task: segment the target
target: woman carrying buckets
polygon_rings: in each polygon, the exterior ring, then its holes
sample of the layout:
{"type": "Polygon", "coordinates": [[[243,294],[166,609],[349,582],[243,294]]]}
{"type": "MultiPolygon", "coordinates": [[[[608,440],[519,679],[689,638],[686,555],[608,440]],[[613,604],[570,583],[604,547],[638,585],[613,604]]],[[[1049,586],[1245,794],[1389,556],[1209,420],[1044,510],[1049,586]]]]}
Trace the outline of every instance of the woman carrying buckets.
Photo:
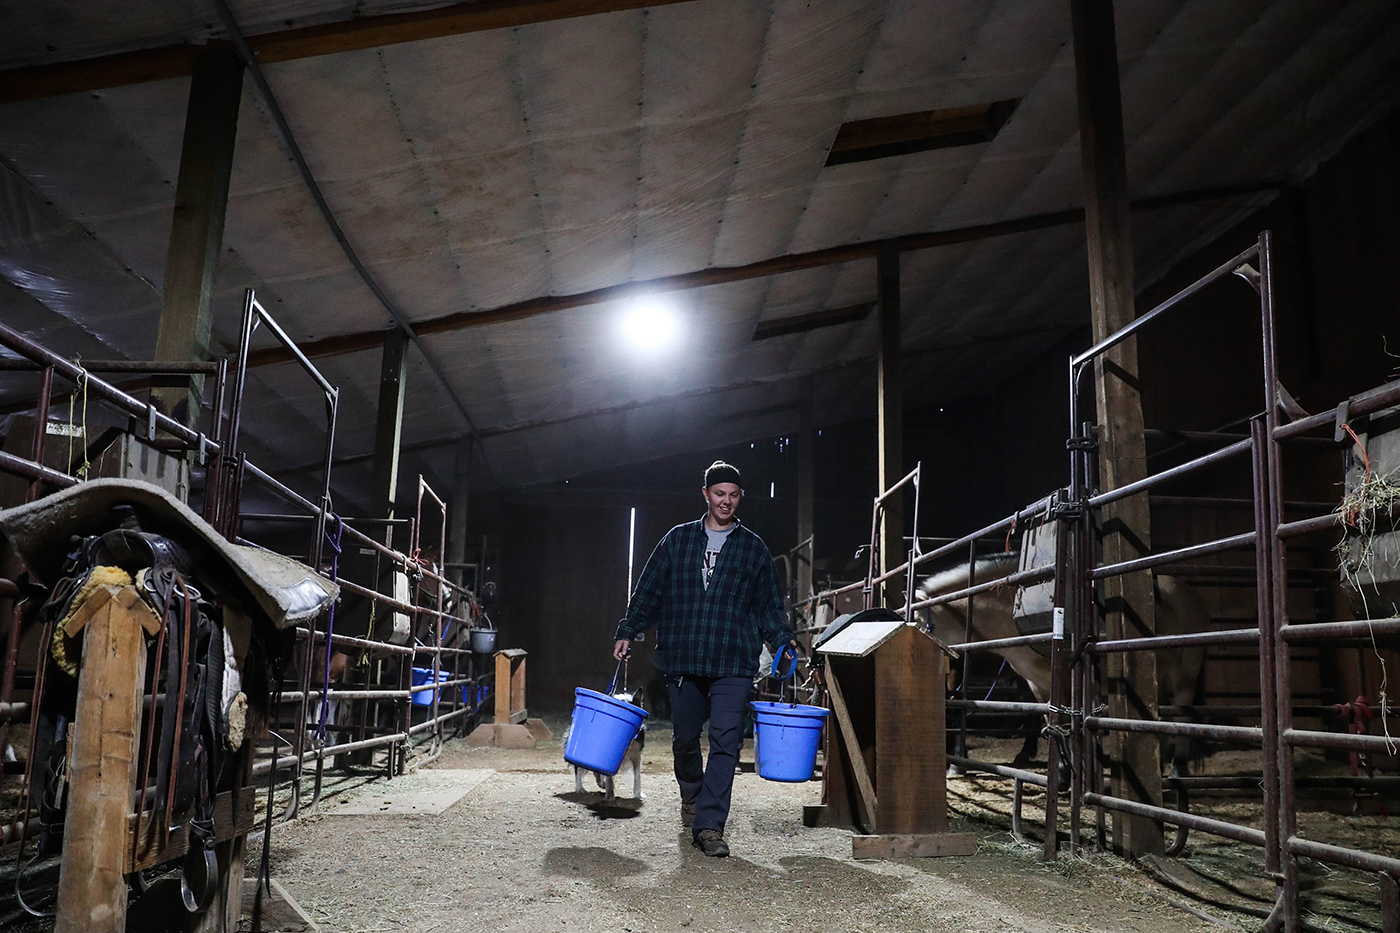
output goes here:
{"type": "Polygon", "coordinates": [[[692,827],[694,844],[708,856],[726,857],[730,850],[723,836],[742,736],[742,724],[754,672],[764,641],[775,651],[785,644],[797,645],[786,619],[772,556],[760,537],[739,523],[735,515],[743,490],[739,469],[718,460],[705,471],[703,489],[708,511],[702,519],[676,526],[665,535],[647,561],[615,636],[614,657],[625,657],[635,636],[654,626],[658,628],[655,662],[666,673],[674,730],[674,765],[682,802],[682,820],[692,827]],[[709,719],[710,756],[707,765],[702,758],[699,736],[705,719],[709,719]]]}

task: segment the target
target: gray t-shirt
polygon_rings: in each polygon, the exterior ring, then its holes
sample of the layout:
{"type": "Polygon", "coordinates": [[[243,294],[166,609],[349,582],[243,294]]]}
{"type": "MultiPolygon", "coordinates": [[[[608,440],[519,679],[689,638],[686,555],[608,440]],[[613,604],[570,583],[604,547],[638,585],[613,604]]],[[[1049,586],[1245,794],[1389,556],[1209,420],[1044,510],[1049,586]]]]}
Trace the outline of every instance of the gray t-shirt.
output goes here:
{"type": "Polygon", "coordinates": [[[718,531],[711,529],[707,523],[702,523],[707,536],[707,544],[701,569],[703,586],[707,589],[714,572],[720,553],[730,533],[737,527],[737,523],[732,523],[725,529],[718,531]]]}

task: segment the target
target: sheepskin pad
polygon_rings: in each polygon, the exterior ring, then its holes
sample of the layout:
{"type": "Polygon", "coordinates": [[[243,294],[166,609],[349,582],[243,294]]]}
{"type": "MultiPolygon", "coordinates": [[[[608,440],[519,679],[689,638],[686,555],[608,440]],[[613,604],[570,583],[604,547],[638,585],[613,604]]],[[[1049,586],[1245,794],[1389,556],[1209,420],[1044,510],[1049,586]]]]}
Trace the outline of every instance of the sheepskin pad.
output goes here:
{"type": "Polygon", "coordinates": [[[25,505],[0,512],[0,531],[39,579],[51,584],[58,578],[72,537],[102,533],[114,527],[112,508],[128,504],[134,506],[144,531],[168,536],[189,551],[204,578],[212,572],[234,584],[250,605],[258,606],[279,629],[311,619],[338,597],[339,589],[308,566],[273,552],[227,541],[189,507],[159,487],[137,480],[99,479],[80,484],[25,505]]]}

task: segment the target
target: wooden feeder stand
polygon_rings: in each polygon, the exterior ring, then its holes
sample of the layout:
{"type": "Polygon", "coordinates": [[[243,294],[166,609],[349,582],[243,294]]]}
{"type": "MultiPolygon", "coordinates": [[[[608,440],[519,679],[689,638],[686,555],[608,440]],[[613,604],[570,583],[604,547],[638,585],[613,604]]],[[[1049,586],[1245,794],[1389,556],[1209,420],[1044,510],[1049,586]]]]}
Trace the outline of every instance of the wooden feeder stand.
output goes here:
{"type": "Polygon", "coordinates": [[[822,806],[807,808],[803,820],[809,825],[846,826],[865,832],[852,837],[853,858],[885,858],[975,855],[977,845],[974,833],[948,833],[946,790],[945,705],[944,688],[948,659],[953,653],[917,625],[882,619],[866,621],[854,620],[815,650],[825,658],[825,678],[834,725],[826,730],[822,806]]]}
{"type": "Polygon", "coordinates": [[[495,653],[495,703],[494,722],[501,724],[521,724],[527,719],[526,698],[526,668],[527,652],[522,649],[503,649],[495,653]]]}
{"type": "Polygon", "coordinates": [[[547,741],[553,736],[542,720],[528,718],[526,699],[526,668],[527,652],[522,649],[502,649],[495,652],[494,722],[481,724],[465,740],[468,745],[520,748],[534,748],[537,741],[547,741]]]}

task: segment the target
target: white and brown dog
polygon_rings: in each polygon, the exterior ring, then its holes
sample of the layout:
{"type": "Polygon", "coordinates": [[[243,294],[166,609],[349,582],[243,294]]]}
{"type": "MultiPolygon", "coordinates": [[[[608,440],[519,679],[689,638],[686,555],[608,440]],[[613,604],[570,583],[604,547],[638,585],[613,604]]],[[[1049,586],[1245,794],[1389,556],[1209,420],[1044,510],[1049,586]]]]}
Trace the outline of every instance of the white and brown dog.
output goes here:
{"type": "MultiPolygon", "coordinates": [[[[644,798],[641,786],[641,759],[646,737],[646,722],[640,725],[636,736],[629,745],[624,755],[622,763],[616,776],[593,772],[599,786],[604,792],[604,802],[610,802],[616,798],[615,789],[616,780],[630,767],[633,777],[633,799],[640,800],[644,798]]],[[[614,694],[616,699],[645,708],[640,694],[624,693],[614,694]]],[[[583,776],[587,769],[574,765],[575,793],[583,793],[583,776]]],[[[562,742],[567,746],[568,738],[567,731],[562,742]]]]}

